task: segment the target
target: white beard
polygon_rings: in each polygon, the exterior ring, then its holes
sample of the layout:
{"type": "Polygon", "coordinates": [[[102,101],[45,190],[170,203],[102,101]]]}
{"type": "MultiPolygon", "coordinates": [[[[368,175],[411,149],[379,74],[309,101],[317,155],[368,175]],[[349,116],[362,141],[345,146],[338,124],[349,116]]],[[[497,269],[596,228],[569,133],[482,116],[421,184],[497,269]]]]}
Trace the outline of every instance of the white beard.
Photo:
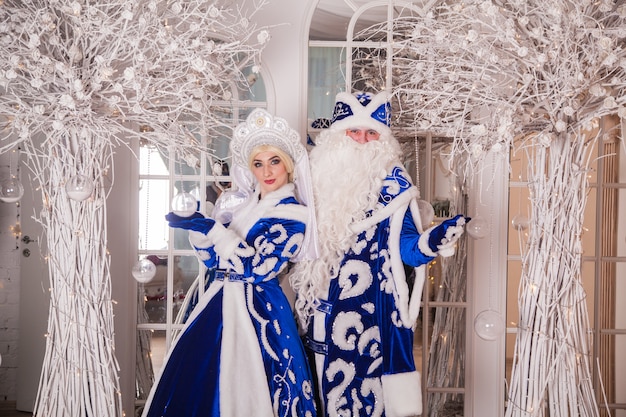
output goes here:
{"type": "Polygon", "coordinates": [[[326,297],[329,280],[336,275],[341,261],[355,240],[355,235],[350,229],[351,224],[365,218],[366,213],[376,206],[383,181],[393,165],[400,164],[401,147],[394,137],[381,135],[380,140],[359,144],[341,132],[328,131],[321,132],[310,154],[311,170],[318,229],[318,239],[320,256],[316,261],[298,263],[291,283],[300,295],[295,305],[303,325],[305,325],[316,299],[326,297]]]}
{"type": "MultiPolygon", "coordinates": [[[[321,255],[329,261],[333,258],[341,257],[354,240],[349,227],[352,223],[364,219],[367,212],[373,209],[377,203],[382,183],[390,168],[391,164],[398,161],[397,156],[390,152],[388,144],[381,140],[360,144],[342,134],[321,136],[317,144],[310,153],[313,187],[315,197],[321,255]]],[[[333,264],[337,263],[337,259],[333,259],[333,264]]]]}

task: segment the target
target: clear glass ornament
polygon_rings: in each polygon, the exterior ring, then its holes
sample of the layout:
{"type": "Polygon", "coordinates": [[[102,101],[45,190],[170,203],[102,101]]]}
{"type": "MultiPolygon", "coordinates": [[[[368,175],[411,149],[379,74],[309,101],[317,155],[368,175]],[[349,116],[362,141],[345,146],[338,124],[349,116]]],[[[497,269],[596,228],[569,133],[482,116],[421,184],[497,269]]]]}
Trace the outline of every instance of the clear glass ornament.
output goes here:
{"type": "Polygon", "coordinates": [[[91,178],[81,175],[75,175],[66,182],[65,189],[67,194],[70,199],[77,201],[83,201],[90,197],[92,193],[94,188],[94,184],[91,178]]]}
{"type": "Polygon", "coordinates": [[[474,322],[474,327],[476,334],[484,340],[489,341],[495,340],[504,334],[504,325],[502,317],[497,311],[491,310],[485,310],[477,315],[474,322]]]}
{"type": "Polygon", "coordinates": [[[0,200],[7,203],[13,203],[19,201],[22,197],[24,193],[24,189],[21,183],[17,179],[13,178],[3,180],[0,184],[0,200]]]}
{"type": "Polygon", "coordinates": [[[417,203],[421,221],[424,229],[428,228],[434,220],[435,215],[433,206],[427,201],[419,199],[421,200],[417,200],[417,203]]]}
{"type": "Polygon", "coordinates": [[[198,204],[198,200],[190,193],[183,192],[178,194],[172,199],[171,206],[173,212],[177,215],[181,217],[188,217],[194,214],[197,210],[198,204]]]}
{"type": "Polygon", "coordinates": [[[525,216],[521,214],[517,214],[512,218],[511,223],[514,229],[519,231],[523,231],[529,228],[529,219],[525,216]]]}
{"type": "Polygon", "coordinates": [[[132,267],[132,274],[136,281],[140,283],[147,283],[151,281],[154,277],[156,273],[156,265],[151,261],[146,258],[142,258],[132,267]]]}
{"type": "Polygon", "coordinates": [[[467,223],[466,227],[466,231],[472,238],[477,239],[481,239],[487,236],[489,232],[489,227],[485,219],[480,216],[475,216],[467,223]]]}
{"type": "Polygon", "coordinates": [[[201,189],[197,186],[190,191],[190,194],[197,200],[195,201],[200,201],[201,195],[200,190],[201,189]]]}

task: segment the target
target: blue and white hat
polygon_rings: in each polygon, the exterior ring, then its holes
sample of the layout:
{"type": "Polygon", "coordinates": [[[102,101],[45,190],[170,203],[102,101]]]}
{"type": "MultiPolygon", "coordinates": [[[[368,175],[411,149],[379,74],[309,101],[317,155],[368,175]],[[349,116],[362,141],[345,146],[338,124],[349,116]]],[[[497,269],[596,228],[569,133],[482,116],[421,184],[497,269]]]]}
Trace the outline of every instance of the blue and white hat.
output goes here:
{"type": "Polygon", "coordinates": [[[346,92],[341,92],[337,94],[330,128],[333,130],[342,130],[356,128],[368,128],[373,129],[382,134],[391,134],[390,124],[391,120],[391,108],[388,92],[384,91],[375,95],[369,93],[359,92],[354,94],[350,94],[346,92]]]}

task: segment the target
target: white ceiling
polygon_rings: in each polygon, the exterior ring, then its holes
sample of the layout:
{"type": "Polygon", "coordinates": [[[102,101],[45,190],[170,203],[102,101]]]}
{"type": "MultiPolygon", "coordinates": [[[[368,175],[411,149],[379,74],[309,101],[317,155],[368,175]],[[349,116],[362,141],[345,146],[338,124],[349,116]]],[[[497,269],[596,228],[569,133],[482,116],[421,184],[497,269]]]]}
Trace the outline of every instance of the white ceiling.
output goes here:
{"type": "MultiPolygon", "coordinates": [[[[354,12],[367,3],[371,3],[371,0],[320,0],[311,23],[310,38],[317,40],[345,40],[349,19],[353,16],[354,12]]],[[[380,18],[372,15],[379,13],[386,13],[383,8],[387,6],[382,6],[381,8],[377,8],[375,12],[364,13],[358,22],[355,32],[371,25],[384,19],[384,14],[380,18]]]]}
{"type": "MultiPolygon", "coordinates": [[[[355,34],[378,23],[386,21],[387,17],[389,0],[319,0],[318,4],[311,23],[310,40],[345,40],[350,18],[354,15],[357,10],[362,9],[354,29],[355,34]]],[[[392,2],[395,16],[418,13],[422,15],[434,5],[439,0],[397,0],[392,2]]]]}

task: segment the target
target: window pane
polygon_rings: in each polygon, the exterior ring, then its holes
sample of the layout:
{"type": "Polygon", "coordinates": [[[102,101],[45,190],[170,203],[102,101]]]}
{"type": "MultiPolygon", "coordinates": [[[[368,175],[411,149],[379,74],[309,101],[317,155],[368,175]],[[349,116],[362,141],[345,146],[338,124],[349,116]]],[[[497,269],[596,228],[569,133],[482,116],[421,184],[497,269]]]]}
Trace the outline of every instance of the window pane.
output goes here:
{"type": "Polygon", "coordinates": [[[433,316],[430,328],[428,369],[426,372],[428,392],[426,401],[428,416],[455,415],[463,415],[464,405],[464,393],[437,392],[438,389],[444,389],[456,388],[462,391],[465,385],[465,355],[459,353],[465,351],[466,339],[466,310],[463,306],[459,308],[449,307],[438,307],[432,310],[433,316]]]}
{"type": "Polygon", "coordinates": [[[352,79],[353,91],[382,91],[386,89],[387,69],[387,49],[378,48],[356,47],[352,49],[352,79]]]}
{"type": "Polygon", "coordinates": [[[622,257],[626,257],[626,216],[623,214],[626,213],[626,188],[618,190],[618,198],[616,207],[611,216],[606,220],[611,225],[610,230],[614,231],[612,237],[615,247],[615,256],[622,257]]]}
{"type": "Polygon", "coordinates": [[[140,146],[140,175],[167,175],[169,174],[167,166],[167,156],[161,152],[155,147],[151,146],[140,146]]]}
{"type": "Polygon", "coordinates": [[[169,180],[165,179],[141,179],[139,187],[139,249],[148,251],[167,250],[168,232],[168,228],[167,223],[164,217],[170,210],[169,180]]]}
{"type": "Polygon", "coordinates": [[[508,260],[507,283],[507,301],[507,311],[505,325],[509,328],[517,328],[519,321],[519,306],[517,301],[519,293],[522,270],[522,264],[521,260],[508,260]]]}
{"type": "Polygon", "coordinates": [[[309,51],[308,98],[308,113],[309,123],[319,118],[331,118],[334,107],[336,94],[345,89],[345,73],[344,52],[343,48],[335,47],[310,47],[309,51]]]}
{"type": "MultiPolygon", "coordinates": [[[[611,413],[612,416],[626,416],[626,389],[626,357],[623,353],[626,348],[626,334],[603,334],[599,339],[598,354],[600,371],[600,375],[606,397],[606,402],[610,404],[621,404],[621,406],[612,406],[611,413]]],[[[605,406],[604,401],[600,401],[600,407],[605,406]]]]}
{"type": "Polygon", "coordinates": [[[176,256],[176,262],[174,276],[174,290],[173,317],[175,323],[184,323],[194,305],[195,306],[198,294],[196,285],[199,275],[202,274],[199,261],[195,255],[186,255],[182,256],[176,256]]]}
{"type": "Polygon", "coordinates": [[[526,246],[528,241],[529,231],[530,215],[531,211],[528,187],[524,186],[518,187],[511,187],[509,191],[509,208],[508,231],[508,251],[509,255],[521,256],[526,250],[526,246]]]}

